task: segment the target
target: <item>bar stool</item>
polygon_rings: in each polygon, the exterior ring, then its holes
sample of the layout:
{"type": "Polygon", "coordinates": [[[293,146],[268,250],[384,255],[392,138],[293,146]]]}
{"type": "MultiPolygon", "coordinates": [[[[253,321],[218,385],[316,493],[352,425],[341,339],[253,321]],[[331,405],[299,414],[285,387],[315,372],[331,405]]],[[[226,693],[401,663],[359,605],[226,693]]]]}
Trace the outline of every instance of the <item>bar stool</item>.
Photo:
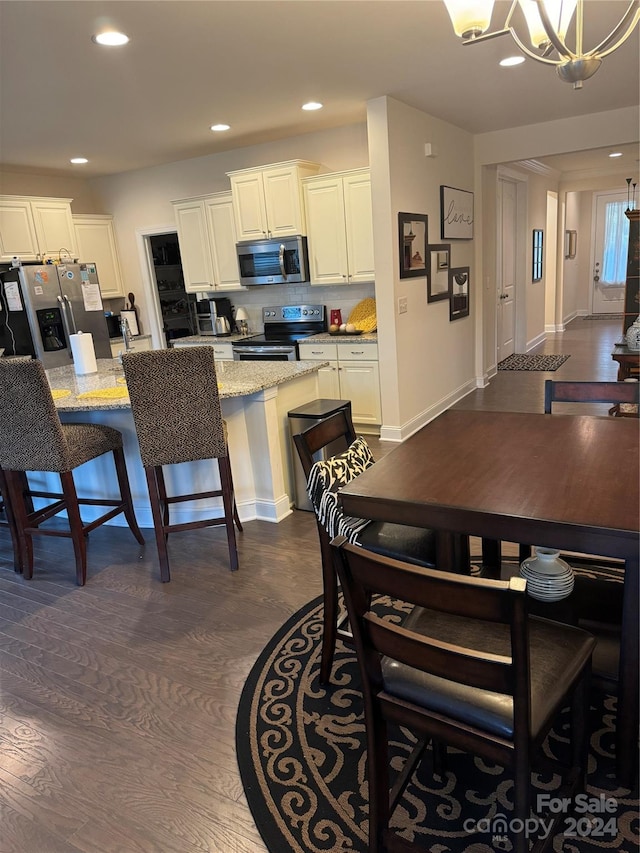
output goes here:
{"type": "Polygon", "coordinates": [[[212,526],[225,526],[231,571],[239,569],[234,523],[242,530],[235,505],[233,483],[224,421],[221,412],[213,350],[210,346],[193,347],[124,353],[122,360],[142,461],[147,479],[160,565],[161,582],[170,581],[170,570],[167,541],[168,533],[212,526]],[[163,467],[180,463],[216,459],[221,487],[206,491],[167,495],[163,467]],[[176,503],[206,499],[221,496],[223,504],[223,515],[181,523],[170,523],[170,506],[176,503]]]}
{"type": "Polygon", "coordinates": [[[11,509],[16,531],[18,552],[15,557],[26,579],[31,579],[33,574],[33,536],[38,535],[71,537],[74,549],[77,585],[83,586],[86,581],[87,557],[87,536],[94,529],[122,512],[138,543],[144,544],[144,539],[136,522],[124,457],[121,432],[110,427],[95,424],[73,423],[61,424],[51,393],[42,363],[36,359],[0,360],[0,467],[2,471],[0,486],[11,509]],[[113,453],[120,495],[117,499],[100,499],[78,498],[72,472],[79,466],[108,452],[113,453]],[[62,494],[27,489],[27,471],[53,472],[60,475],[62,494]],[[80,505],[108,506],[109,510],[91,522],[83,523],[80,513],[80,505]],[[69,526],[67,530],[40,527],[43,523],[63,511],[67,512],[69,526]],[[31,498],[46,498],[52,501],[39,509],[33,509],[31,498]]]}

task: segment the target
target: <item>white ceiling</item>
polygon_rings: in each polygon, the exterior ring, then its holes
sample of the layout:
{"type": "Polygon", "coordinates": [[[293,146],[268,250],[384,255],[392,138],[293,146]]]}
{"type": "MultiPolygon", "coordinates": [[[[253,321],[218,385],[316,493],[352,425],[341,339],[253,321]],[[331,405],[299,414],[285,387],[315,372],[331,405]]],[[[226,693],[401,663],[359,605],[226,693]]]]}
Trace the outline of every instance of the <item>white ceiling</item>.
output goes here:
{"type": "MultiPolygon", "coordinates": [[[[624,46],[603,61],[602,67],[580,92],[556,78],[554,70],[530,60],[512,70],[498,67],[499,58],[519,52],[509,36],[465,48],[455,36],[442,0],[159,0],[127,0],[123,2],[48,0],[0,0],[0,165],[12,170],[94,177],[195,157],[364,120],[367,100],[386,94],[476,134],[639,104],[638,30],[624,46]],[[132,41],[125,47],[109,49],[96,46],[90,38],[106,22],[127,33],[132,41]],[[326,108],[316,113],[301,112],[300,105],[311,99],[322,101],[326,108]],[[217,121],[231,124],[231,131],[214,135],[208,127],[217,121]],[[81,155],[90,159],[88,166],[71,167],[68,158],[81,155]]],[[[626,10],[627,0],[587,0],[585,18],[585,47],[592,47],[606,35],[626,10]]],[[[492,26],[500,27],[510,3],[498,0],[492,26]]],[[[592,168],[581,154],[581,166],[557,159],[553,169],[592,168]]],[[[629,146],[624,151],[637,172],[637,147],[629,146]]],[[[608,152],[598,152],[598,163],[608,152]]]]}

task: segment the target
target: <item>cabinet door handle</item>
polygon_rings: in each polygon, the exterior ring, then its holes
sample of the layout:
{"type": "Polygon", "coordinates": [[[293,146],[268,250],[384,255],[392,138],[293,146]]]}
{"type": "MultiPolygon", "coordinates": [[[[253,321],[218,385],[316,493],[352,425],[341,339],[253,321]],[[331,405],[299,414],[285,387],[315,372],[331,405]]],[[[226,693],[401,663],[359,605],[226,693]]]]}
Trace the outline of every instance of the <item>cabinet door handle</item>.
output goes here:
{"type": "Polygon", "coordinates": [[[311,354],[316,355],[323,355],[322,351],[311,351],[311,354]]]}
{"type": "Polygon", "coordinates": [[[364,353],[364,351],[356,351],[352,350],[349,352],[353,355],[363,355],[364,353]]]}

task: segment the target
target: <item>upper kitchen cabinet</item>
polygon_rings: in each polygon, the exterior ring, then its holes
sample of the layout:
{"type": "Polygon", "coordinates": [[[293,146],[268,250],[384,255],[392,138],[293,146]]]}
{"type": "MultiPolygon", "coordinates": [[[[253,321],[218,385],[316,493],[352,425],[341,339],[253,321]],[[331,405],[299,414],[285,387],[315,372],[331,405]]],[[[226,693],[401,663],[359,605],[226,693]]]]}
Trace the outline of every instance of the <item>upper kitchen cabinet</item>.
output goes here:
{"type": "Polygon", "coordinates": [[[77,250],[71,208],[71,199],[63,199],[0,195],[0,260],[9,260],[14,256],[18,256],[23,260],[40,261],[47,255],[57,257],[62,254],[77,255],[77,250]]]}
{"type": "Polygon", "coordinates": [[[307,178],[303,182],[304,199],[308,230],[309,256],[311,283],[317,285],[349,284],[374,281],[374,267],[373,235],[370,173],[368,169],[360,169],[307,178]]]}
{"type": "Polygon", "coordinates": [[[173,202],[176,219],[182,267],[186,291],[191,292],[235,290],[241,289],[235,245],[237,241],[232,194],[227,192],[173,202]]]}
{"type": "Polygon", "coordinates": [[[306,234],[306,227],[301,182],[304,177],[316,174],[321,166],[305,161],[296,160],[261,167],[257,169],[246,169],[227,173],[230,179],[239,241],[272,238],[306,234]]]}
{"type": "Polygon", "coordinates": [[[79,258],[83,262],[95,262],[99,280],[101,294],[103,298],[112,298],[124,296],[125,292],[117,248],[112,215],[73,215],[73,221],[79,258]]]}

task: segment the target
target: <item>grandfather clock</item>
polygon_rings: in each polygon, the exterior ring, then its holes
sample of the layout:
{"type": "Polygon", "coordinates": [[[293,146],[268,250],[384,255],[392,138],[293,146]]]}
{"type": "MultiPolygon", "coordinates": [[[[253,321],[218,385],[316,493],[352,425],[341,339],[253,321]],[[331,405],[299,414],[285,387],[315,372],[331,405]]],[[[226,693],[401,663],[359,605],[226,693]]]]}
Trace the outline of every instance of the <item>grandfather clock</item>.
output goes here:
{"type": "Polygon", "coordinates": [[[640,273],[640,209],[626,209],[626,215],[629,220],[629,237],[625,292],[623,323],[623,336],[636,319],[640,313],[639,277],[640,273]]]}

